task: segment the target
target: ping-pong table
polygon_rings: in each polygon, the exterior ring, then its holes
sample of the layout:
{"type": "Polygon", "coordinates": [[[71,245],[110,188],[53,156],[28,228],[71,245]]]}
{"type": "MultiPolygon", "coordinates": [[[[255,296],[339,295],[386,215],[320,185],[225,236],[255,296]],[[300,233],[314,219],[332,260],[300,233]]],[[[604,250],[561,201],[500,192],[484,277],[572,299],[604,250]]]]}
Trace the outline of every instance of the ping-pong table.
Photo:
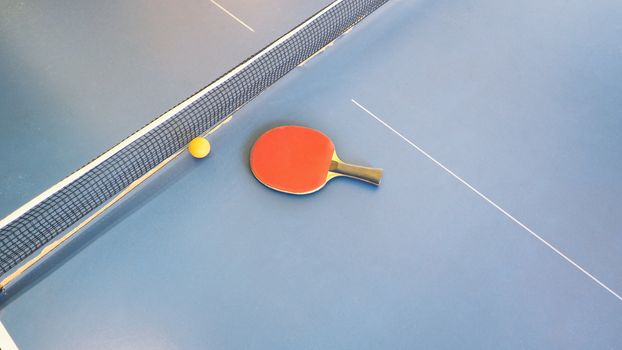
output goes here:
{"type": "MultiPolygon", "coordinates": [[[[209,135],[213,153],[202,161],[182,153],[6,290],[0,305],[0,319],[4,328],[3,349],[87,349],[618,349],[622,347],[622,73],[622,2],[611,0],[582,1],[400,0],[387,2],[318,55],[293,70],[241,108],[209,135]],[[249,172],[248,157],[253,140],[271,127],[290,124],[314,127],[331,137],[344,161],[385,168],[380,187],[337,178],[316,194],[301,196],[282,194],[262,186],[249,172]]],[[[180,100],[178,94],[190,93],[329,3],[282,2],[282,22],[261,33],[258,19],[253,32],[226,16],[219,19],[238,26],[235,40],[227,41],[228,28],[213,43],[220,49],[190,45],[192,38],[141,68],[139,62],[128,63],[123,74],[85,71],[76,66],[71,81],[82,80],[77,86],[57,86],[53,92],[33,71],[28,78],[42,99],[30,106],[14,106],[15,97],[4,92],[1,115],[3,144],[1,189],[3,216],[180,100]],[[74,101],[75,95],[90,91],[108,91],[95,106],[74,101]],[[71,115],[98,115],[88,109],[103,109],[112,119],[71,121],[71,115]],[[11,108],[40,117],[41,129],[9,112],[11,108]],[[57,124],[45,120],[47,107],[69,116],[57,124]],[[208,58],[216,63],[199,72],[189,68],[208,58]],[[142,95],[140,103],[110,100],[122,96],[133,101],[132,90],[142,95]],[[14,122],[35,137],[10,131],[14,122]],[[196,60],[184,68],[171,63],[184,59],[196,60]]],[[[175,35],[163,30],[146,39],[141,55],[178,41],[175,35]]],[[[259,12],[240,3],[217,2],[241,20],[259,12]]],[[[193,16],[198,10],[169,5],[168,12],[152,16],[193,16]]],[[[99,42],[67,43],[68,48],[96,48],[99,42]]],[[[189,21],[188,33],[203,29],[201,23],[189,21]]],[[[82,60],[95,53],[80,51],[82,60]]]]}

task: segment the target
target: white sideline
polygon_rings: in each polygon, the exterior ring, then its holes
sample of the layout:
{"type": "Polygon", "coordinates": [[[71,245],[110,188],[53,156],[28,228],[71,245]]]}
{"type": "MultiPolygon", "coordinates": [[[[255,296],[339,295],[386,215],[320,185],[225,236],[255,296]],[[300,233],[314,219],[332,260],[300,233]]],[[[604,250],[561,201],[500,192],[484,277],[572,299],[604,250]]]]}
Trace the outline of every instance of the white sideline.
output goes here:
{"type": "Polygon", "coordinates": [[[255,30],[248,25],[243,21],[214,0],[210,0],[212,3],[228,15],[245,27],[252,32],[255,32],[255,30]]]}
{"type": "Polygon", "coordinates": [[[404,136],[373,113],[353,99],[351,100],[354,104],[369,115],[374,118],[383,125],[398,136],[407,143],[433,162],[480,197],[491,205],[511,220],[553,251],[577,269],[595,282],[622,302],[622,297],[599,280],[547,241],[509,213],[467,182],[434,158],[421,148],[404,136]]]}

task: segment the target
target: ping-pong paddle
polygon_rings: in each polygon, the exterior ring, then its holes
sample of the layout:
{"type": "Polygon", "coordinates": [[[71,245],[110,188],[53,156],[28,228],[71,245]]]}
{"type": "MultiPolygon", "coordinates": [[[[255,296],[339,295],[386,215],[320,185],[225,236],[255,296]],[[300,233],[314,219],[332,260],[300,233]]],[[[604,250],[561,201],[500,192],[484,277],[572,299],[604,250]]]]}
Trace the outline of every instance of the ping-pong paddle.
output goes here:
{"type": "Polygon", "coordinates": [[[340,160],[336,154],[334,144],[325,134],[310,128],[298,126],[280,126],[267,131],[257,139],[251,151],[250,158],[250,166],[255,177],[264,185],[278,191],[294,194],[308,194],[319,190],[331,179],[340,176],[355,178],[375,185],[379,185],[383,173],[382,169],[359,166],[346,163],[340,160]]]}

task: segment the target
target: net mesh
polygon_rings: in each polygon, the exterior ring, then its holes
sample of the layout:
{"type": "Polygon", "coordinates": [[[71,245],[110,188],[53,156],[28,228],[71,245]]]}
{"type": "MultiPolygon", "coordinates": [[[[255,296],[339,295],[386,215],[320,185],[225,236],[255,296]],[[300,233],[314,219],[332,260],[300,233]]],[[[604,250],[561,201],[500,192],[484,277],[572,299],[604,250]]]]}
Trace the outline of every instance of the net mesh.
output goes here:
{"type": "Polygon", "coordinates": [[[75,180],[45,199],[0,230],[0,275],[12,269],[34,252],[49,242],[167,158],[183,147],[193,138],[203,133],[243,105],[380,6],[388,0],[343,0],[270,50],[254,60],[228,79],[181,110],[169,119],[133,142],[75,180]]]}

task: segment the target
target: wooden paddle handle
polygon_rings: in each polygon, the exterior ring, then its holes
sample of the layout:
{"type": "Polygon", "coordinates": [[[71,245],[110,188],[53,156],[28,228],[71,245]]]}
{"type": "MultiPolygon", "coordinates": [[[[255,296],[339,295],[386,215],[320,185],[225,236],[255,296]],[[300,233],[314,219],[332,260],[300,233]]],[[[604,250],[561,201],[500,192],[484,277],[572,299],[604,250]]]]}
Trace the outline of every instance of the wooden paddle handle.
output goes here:
{"type": "Polygon", "coordinates": [[[360,166],[337,161],[333,160],[329,169],[329,171],[336,173],[340,175],[349,177],[361,180],[375,185],[379,185],[383,174],[383,169],[360,166]]]}

